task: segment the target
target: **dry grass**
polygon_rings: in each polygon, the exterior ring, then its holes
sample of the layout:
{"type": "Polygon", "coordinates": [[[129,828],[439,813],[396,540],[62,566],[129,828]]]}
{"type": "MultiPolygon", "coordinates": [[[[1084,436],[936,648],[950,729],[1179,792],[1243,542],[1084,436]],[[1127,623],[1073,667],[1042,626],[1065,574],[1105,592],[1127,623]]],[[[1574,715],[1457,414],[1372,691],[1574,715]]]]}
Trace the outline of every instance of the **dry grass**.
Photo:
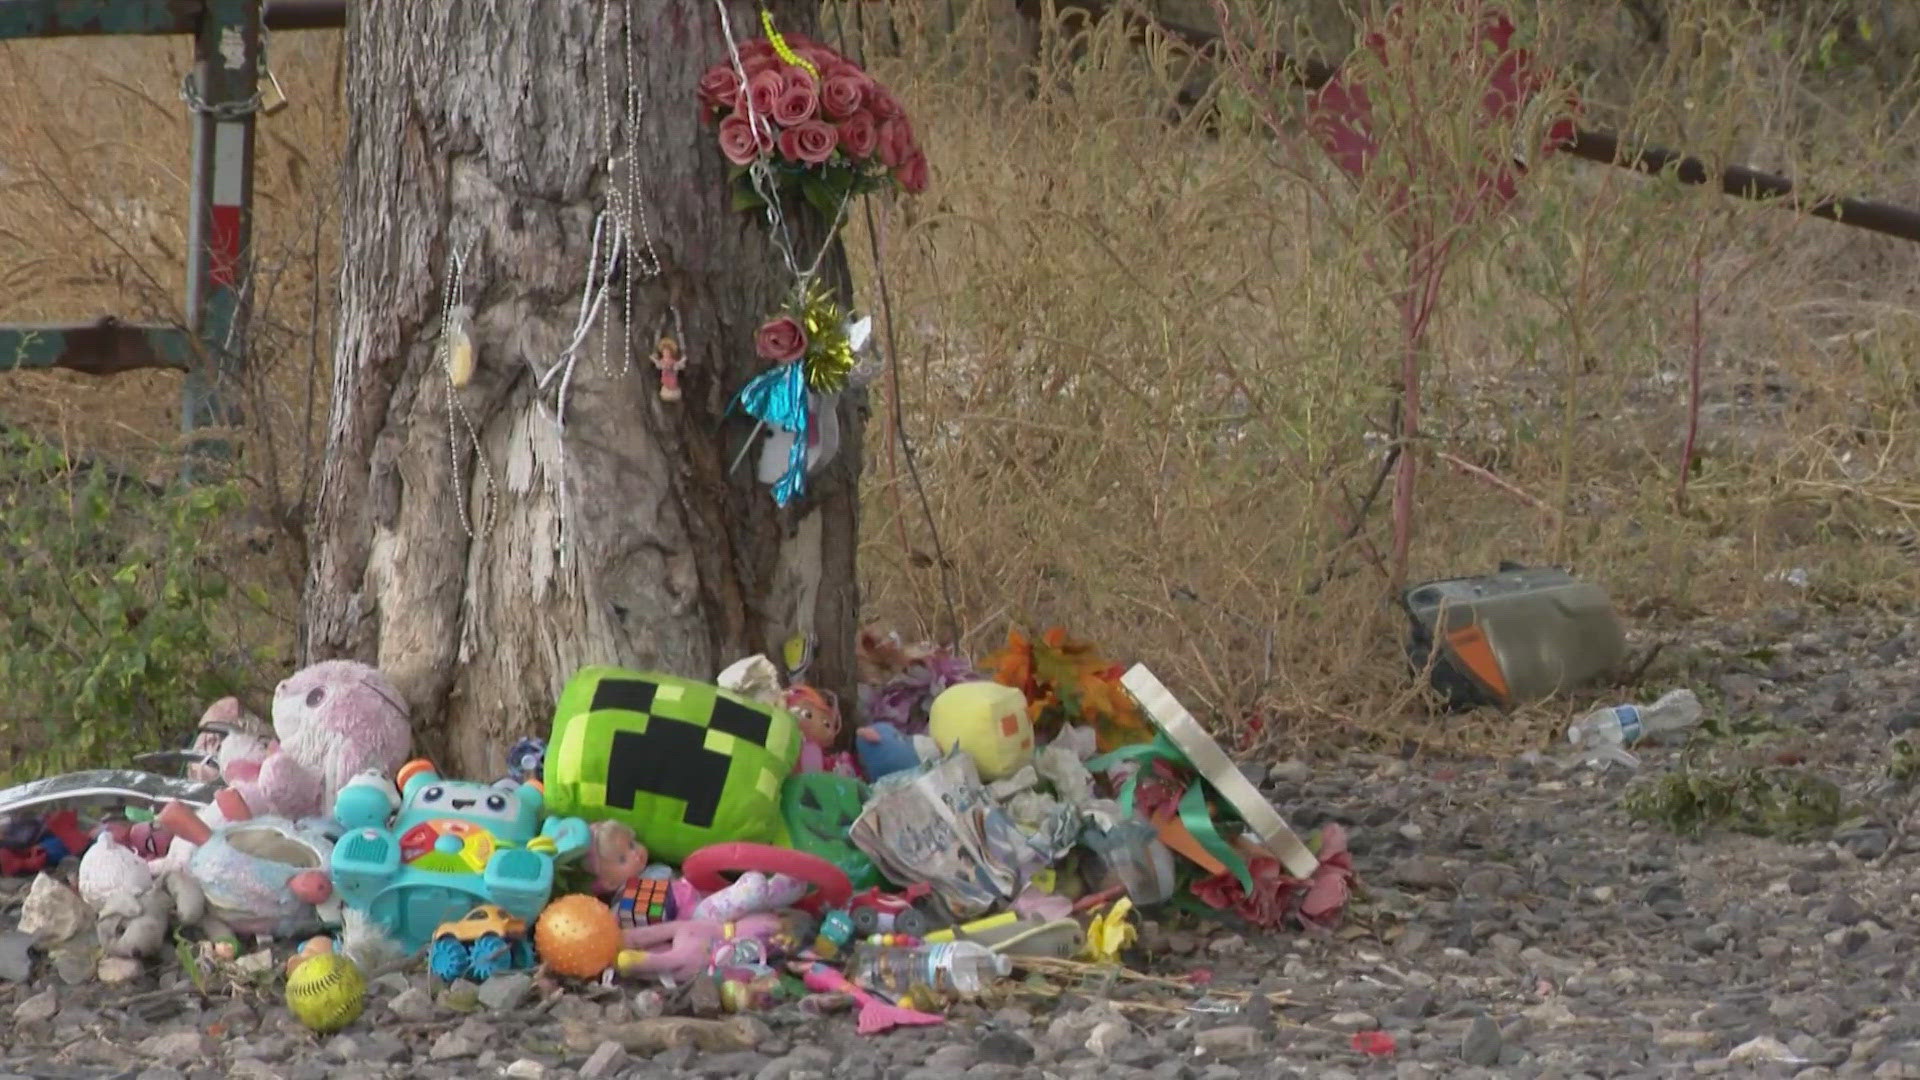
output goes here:
{"type": "MultiPolygon", "coordinates": [[[[1035,60],[1001,6],[941,2],[829,6],[824,36],[840,37],[907,101],[933,160],[936,187],[916,203],[876,207],[880,257],[893,299],[900,406],[949,573],[960,640],[976,654],[997,646],[1008,623],[1064,626],[1155,666],[1199,710],[1231,722],[1264,714],[1270,738],[1396,746],[1409,735],[1492,748],[1540,738],[1558,706],[1491,733],[1421,718],[1399,656],[1400,619],[1370,554],[1389,545],[1383,497],[1350,542],[1343,522],[1378,470],[1400,358],[1392,281],[1369,268],[1393,257],[1387,232],[1309,144],[1262,131],[1247,98],[1217,97],[1222,125],[1165,120],[1182,85],[1207,85],[1185,56],[1162,42],[1128,43],[1111,23],[1043,34],[1035,60]]],[[[1905,526],[1920,502],[1915,401],[1920,248],[1578,161],[1539,162],[1515,205],[1456,262],[1429,343],[1415,576],[1481,572],[1503,558],[1568,564],[1603,581],[1647,626],[1690,614],[1723,618],[1797,594],[1768,575],[1805,567],[1818,597],[1837,604],[1910,604],[1920,577],[1874,530],[1905,526]],[[1698,345],[1704,389],[1697,471],[1676,507],[1689,361],[1698,345]]],[[[1773,14],[1708,0],[1670,0],[1668,46],[1647,47],[1614,4],[1548,4],[1538,46],[1580,84],[1593,123],[1891,201],[1920,206],[1912,82],[1885,33],[1849,55],[1832,0],[1773,14]]],[[[0,129],[7,193],[0,205],[0,319],[177,314],[188,132],[175,95],[185,44],[75,42],[0,47],[0,89],[18,103],[0,129]]],[[[330,178],[344,120],[335,96],[336,37],[304,33],[275,40],[275,66],[295,105],[262,125],[260,235],[274,285],[248,436],[279,506],[299,508],[325,391],[335,221],[330,178]]],[[[174,378],[16,374],[0,379],[0,416],[92,449],[162,465],[178,424],[174,378]]],[[[871,620],[931,636],[947,630],[933,536],[885,422],[874,424],[862,575],[871,620]]],[[[859,219],[849,238],[863,283],[875,278],[859,219]]]]}

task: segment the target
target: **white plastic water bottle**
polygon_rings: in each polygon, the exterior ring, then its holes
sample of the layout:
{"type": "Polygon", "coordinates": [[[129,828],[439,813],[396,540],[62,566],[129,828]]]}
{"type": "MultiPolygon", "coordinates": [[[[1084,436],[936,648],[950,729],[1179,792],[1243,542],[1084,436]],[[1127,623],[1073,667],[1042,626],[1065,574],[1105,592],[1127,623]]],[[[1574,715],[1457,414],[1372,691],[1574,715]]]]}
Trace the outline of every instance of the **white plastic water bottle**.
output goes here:
{"type": "Polygon", "coordinates": [[[1569,726],[1566,737],[1576,750],[1591,758],[1608,759],[1636,768],[1639,760],[1624,749],[1647,736],[1687,730],[1698,722],[1702,714],[1701,704],[1692,690],[1682,688],[1667,692],[1649,706],[1626,704],[1596,709],[1582,716],[1569,726]]]}

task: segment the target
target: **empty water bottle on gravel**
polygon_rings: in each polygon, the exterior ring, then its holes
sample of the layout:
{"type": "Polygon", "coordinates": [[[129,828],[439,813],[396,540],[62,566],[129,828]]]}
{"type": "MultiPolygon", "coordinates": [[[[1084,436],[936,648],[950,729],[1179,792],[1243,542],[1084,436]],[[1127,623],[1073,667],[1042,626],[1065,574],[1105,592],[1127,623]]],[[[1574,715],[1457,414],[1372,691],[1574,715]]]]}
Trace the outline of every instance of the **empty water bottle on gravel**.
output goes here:
{"type": "Polygon", "coordinates": [[[1688,730],[1698,722],[1702,713],[1701,703],[1691,689],[1682,688],[1668,692],[1648,706],[1624,704],[1593,710],[1571,723],[1566,736],[1576,750],[1591,760],[1616,761],[1629,767],[1638,767],[1639,759],[1624,749],[1648,736],[1688,730]]]}

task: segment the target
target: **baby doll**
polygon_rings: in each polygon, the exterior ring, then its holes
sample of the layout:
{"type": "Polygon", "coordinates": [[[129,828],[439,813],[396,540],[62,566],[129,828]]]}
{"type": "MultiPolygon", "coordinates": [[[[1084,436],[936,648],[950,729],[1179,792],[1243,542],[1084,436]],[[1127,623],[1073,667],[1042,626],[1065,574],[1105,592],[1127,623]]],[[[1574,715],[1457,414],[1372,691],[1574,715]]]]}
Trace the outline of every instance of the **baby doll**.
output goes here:
{"type": "Polygon", "coordinates": [[[796,772],[830,772],[850,777],[858,775],[850,752],[834,750],[842,729],[842,720],[838,707],[831,696],[811,686],[797,684],[784,691],[782,704],[795,719],[804,736],[796,772]]]}
{"type": "Polygon", "coordinates": [[[671,891],[672,871],[663,865],[648,865],[648,849],[638,841],[631,827],[617,821],[603,820],[589,826],[590,842],[583,866],[593,875],[592,893],[608,901],[623,931],[673,919],[675,912],[671,891]]]}

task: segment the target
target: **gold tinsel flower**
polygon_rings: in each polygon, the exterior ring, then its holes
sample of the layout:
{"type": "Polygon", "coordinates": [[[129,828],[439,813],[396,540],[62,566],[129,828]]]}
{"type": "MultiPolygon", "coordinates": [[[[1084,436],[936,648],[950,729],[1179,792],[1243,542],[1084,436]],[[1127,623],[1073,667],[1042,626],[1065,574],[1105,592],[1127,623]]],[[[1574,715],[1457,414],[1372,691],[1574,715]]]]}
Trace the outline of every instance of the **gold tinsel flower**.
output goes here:
{"type": "Polygon", "coordinates": [[[819,393],[835,393],[844,387],[855,362],[854,349],[848,333],[846,318],[826,286],[817,281],[808,285],[799,315],[808,340],[808,347],[801,361],[809,389],[819,393]]]}

